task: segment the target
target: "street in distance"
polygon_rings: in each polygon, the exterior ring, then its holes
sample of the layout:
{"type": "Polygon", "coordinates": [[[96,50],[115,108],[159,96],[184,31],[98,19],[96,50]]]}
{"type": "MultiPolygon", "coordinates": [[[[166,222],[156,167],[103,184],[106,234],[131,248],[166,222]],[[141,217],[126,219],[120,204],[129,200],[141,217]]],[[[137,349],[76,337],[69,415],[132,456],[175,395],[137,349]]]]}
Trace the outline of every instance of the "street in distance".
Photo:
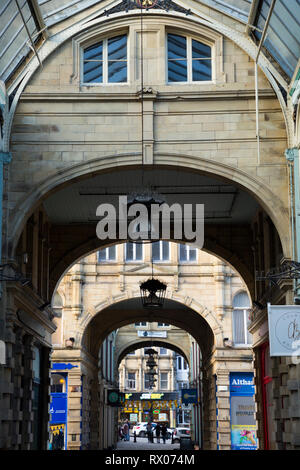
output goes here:
{"type": "Polygon", "coordinates": [[[190,465],[194,464],[194,455],[177,455],[173,454],[169,455],[165,454],[160,455],[154,454],[150,454],[147,458],[143,458],[130,456],[117,456],[116,457],[114,453],[111,457],[106,457],[104,463],[107,465],[128,465],[135,469],[139,464],[145,463],[157,465],[157,464],[164,465],[174,465],[175,463],[180,464],[186,465],[190,465]]]}

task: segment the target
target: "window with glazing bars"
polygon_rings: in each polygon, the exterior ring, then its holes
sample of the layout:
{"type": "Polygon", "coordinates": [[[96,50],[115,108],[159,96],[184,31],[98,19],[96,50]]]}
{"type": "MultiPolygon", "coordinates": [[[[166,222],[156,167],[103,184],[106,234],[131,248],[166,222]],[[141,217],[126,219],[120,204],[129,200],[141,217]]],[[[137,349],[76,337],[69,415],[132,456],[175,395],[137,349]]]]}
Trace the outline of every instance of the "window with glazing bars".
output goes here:
{"type": "Polygon", "coordinates": [[[120,83],[127,82],[127,35],[120,35],[105,39],[88,47],[83,50],[83,83],[101,83],[105,84],[110,83],[120,83]]]}
{"type": "Polygon", "coordinates": [[[114,245],[115,246],[108,247],[98,251],[98,260],[99,262],[108,261],[115,261],[116,259],[116,246],[114,245]]]}
{"type": "Polygon", "coordinates": [[[168,261],[170,257],[170,251],[169,246],[170,246],[169,242],[165,241],[158,241],[152,243],[152,258],[154,262],[161,261],[168,261]]]}
{"type": "Polygon", "coordinates": [[[187,82],[212,81],[212,52],[211,47],[190,37],[187,37],[171,33],[167,34],[168,64],[168,82],[187,82]]]}

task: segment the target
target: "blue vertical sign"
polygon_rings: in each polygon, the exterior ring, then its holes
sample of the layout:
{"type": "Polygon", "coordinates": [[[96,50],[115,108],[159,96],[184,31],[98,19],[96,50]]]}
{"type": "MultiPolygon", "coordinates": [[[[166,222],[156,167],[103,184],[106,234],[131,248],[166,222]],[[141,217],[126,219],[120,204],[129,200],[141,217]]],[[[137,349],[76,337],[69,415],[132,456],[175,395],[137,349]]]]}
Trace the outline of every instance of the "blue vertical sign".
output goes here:
{"type": "Polygon", "coordinates": [[[254,378],[253,373],[230,373],[230,400],[231,422],[231,450],[257,450],[257,430],[255,416],[255,404],[254,395],[255,391],[254,384],[254,378]]]}

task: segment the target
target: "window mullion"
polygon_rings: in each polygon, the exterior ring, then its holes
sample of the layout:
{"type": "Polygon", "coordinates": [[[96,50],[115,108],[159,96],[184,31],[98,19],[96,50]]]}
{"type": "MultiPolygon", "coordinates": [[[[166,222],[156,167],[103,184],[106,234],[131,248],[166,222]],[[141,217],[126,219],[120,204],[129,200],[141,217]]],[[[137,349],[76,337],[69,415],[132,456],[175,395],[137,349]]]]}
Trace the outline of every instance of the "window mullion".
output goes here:
{"type": "Polygon", "coordinates": [[[188,78],[188,82],[192,82],[192,41],[191,37],[187,37],[187,61],[188,75],[187,80],[188,78]]]}
{"type": "Polygon", "coordinates": [[[244,339],[244,344],[247,344],[247,313],[246,309],[243,310],[244,316],[244,335],[245,341],[244,339]]]}
{"type": "Polygon", "coordinates": [[[103,83],[107,84],[108,82],[108,39],[105,39],[103,42],[103,83]]]}

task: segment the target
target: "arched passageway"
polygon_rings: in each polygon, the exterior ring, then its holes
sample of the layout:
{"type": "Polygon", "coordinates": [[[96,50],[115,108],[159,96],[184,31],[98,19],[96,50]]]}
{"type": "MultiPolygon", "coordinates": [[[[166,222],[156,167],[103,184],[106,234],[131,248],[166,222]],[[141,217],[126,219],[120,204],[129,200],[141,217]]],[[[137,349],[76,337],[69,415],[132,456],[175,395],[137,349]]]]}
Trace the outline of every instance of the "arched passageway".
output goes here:
{"type": "MultiPolygon", "coordinates": [[[[3,328],[8,362],[5,371],[4,403],[18,412],[3,418],[4,448],[30,448],[38,443],[31,437],[25,438],[22,429],[34,426],[30,415],[23,427],[18,413],[21,403],[17,383],[29,383],[23,395],[29,397],[32,384],[31,371],[36,357],[42,357],[40,374],[47,374],[55,322],[50,304],[52,296],[63,277],[72,265],[74,285],[82,283],[82,272],[75,267],[80,258],[101,248],[121,242],[118,238],[101,242],[96,236],[96,207],[101,203],[146,188],[161,194],[168,203],[205,203],[205,230],[204,249],[230,264],[242,276],[252,300],[277,303],[292,303],[294,289],[289,282],[275,288],[255,279],[255,273],[280,268],[282,261],[293,258],[291,213],[288,174],[284,151],[291,140],[293,124],[271,72],[278,78],[278,74],[265,57],[259,61],[264,73],[260,71],[255,83],[252,60],[256,55],[256,47],[243,37],[232,18],[227,17],[224,26],[213,8],[208,19],[199,1],[190,16],[178,11],[162,12],[158,10],[146,13],[145,24],[151,46],[144,57],[146,92],[141,85],[139,46],[140,11],[134,8],[129,12],[119,11],[107,16],[101,11],[81,19],[76,25],[62,22],[55,31],[57,41],[46,41],[43,51],[47,58],[39,72],[33,63],[24,65],[24,74],[12,85],[11,106],[8,124],[4,126],[6,150],[10,139],[13,158],[9,173],[5,173],[4,202],[3,271],[7,279],[0,302],[4,313],[3,328]],[[102,38],[106,41],[121,31],[129,40],[128,82],[105,86],[82,82],[84,62],[79,60],[89,46],[102,38]],[[166,76],[167,36],[174,31],[184,36],[189,44],[205,40],[212,51],[212,80],[193,83],[169,83],[166,76]],[[256,90],[259,94],[260,142],[255,124],[256,90]],[[25,355],[27,360],[24,375],[22,369],[25,355]]],[[[67,338],[58,328],[55,333],[63,345],[72,338],[67,354],[83,368],[84,390],[95,392],[98,350],[105,339],[115,328],[137,320],[138,311],[117,312],[122,301],[134,302],[138,294],[133,290],[124,292],[124,273],[115,274],[120,286],[118,296],[87,308],[86,316],[82,315],[78,290],[74,289],[73,322],[67,338]]],[[[205,359],[209,383],[206,396],[214,397],[213,371],[216,363],[226,364],[227,350],[222,342],[231,334],[222,330],[223,319],[229,311],[219,305],[229,305],[219,297],[213,309],[207,309],[201,300],[176,292],[181,280],[172,271],[173,289],[167,301],[176,303],[155,321],[172,321],[174,311],[178,311],[173,325],[184,328],[195,336],[205,359]]],[[[74,447],[78,445],[78,417],[74,410],[73,423],[74,447]]],[[[82,377],[75,366],[72,370],[75,390],[82,377]]],[[[215,273],[216,282],[223,283],[223,267],[218,266],[215,273]]],[[[96,419],[90,441],[99,443],[96,419]]],[[[41,427],[42,447],[46,447],[46,427],[41,427]]],[[[219,434],[223,446],[229,446],[225,431],[219,434]]],[[[42,412],[45,416],[47,398],[45,392],[42,412]]],[[[88,277],[97,279],[98,273],[90,271],[88,277]]],[[[31,399],[27,398],[26,410],[31,408],[31,399]]],[[[74,390],[74,401],[81,399],[74,390]]],[[[222,375],[226,387],[229,377],[222,375]]],[[[149,258],[144,269],[148,275],[149,258]]],[[[216,438],[211,438],[211,445],[216,445],[216,438]]],[[[213,435],[216,429],[207,425],[213,435]]]]}
{"type": "MultiPolygon", "coordinates": [[[[174,261],[181,252],[177,244],[170,243],[170,258],[163,263],[155,262],[152,267],[150,252],[152,244],[144,245],[144,259],[133,262],[125,261],[126,245],[120,244],[112,251],[102,250],[104,255],[91,254],[70,269],[58,287],[57,293],[62,297],[56,300],[59,310],[61,303],[65,304],[63,316],[55,318],[58,328],[53,341],[55,345],[51,361],[56,364],[69,358],[74,367],[69,373],[76,384],[82,383],[88,400],[84,401],[82,413],[84,425],[81,435],[81,445],[106,448],[114,443],[115,429],[109,428],[106,424],[117,419],[105,400],[105,395],[117,380],[116,374],[120,360],[132,350],[146,345],[144,334],[153,334],[153,324],[156,332],[151,341],[152,346],[164,346],[175,350],[185,357],[191,368],[191,386],[199,390],[199,400],[194,411],[196,416],[193,431],[204,448],[228,448],[229,428],[217,436],[217,412],[224,416],[219,419],[219,427],[228,420],[229,397],[227,392],[216,393],[216,384],[228,388],[231,371],[242,370],[252,372],[252,357],[249,343],[234,350],[225,343],[233,334],[231,306],[233,295],[243,290],[248,298],[246,285],[231,268],[219,259],[199,250],[196,259],[192,263],[174,261]],[[151,275],[153,269],[156,276],[168,283],[165,301],[162,308],[149,311],[142,307],[138,283],[151,275]],[[73,338],[72,349],[62,351],[59,345],[61,336],[73,338]],[[114,351],[114,366],[108,367],[108,351],[114,351]],[[121,279],[119,268],[125,262],[121,279]],[[227,307],[220,305],[226,299],[227,307]],[[101,261],[110,254],[112,258],[101,261]],[[150,325],[144,332],[144,324],[150,325]],[[217,404],[217,393],[220,399],[217,404]]],[[[74,409],[77,397],[70,393],[68,399],[74,409]]]]}

